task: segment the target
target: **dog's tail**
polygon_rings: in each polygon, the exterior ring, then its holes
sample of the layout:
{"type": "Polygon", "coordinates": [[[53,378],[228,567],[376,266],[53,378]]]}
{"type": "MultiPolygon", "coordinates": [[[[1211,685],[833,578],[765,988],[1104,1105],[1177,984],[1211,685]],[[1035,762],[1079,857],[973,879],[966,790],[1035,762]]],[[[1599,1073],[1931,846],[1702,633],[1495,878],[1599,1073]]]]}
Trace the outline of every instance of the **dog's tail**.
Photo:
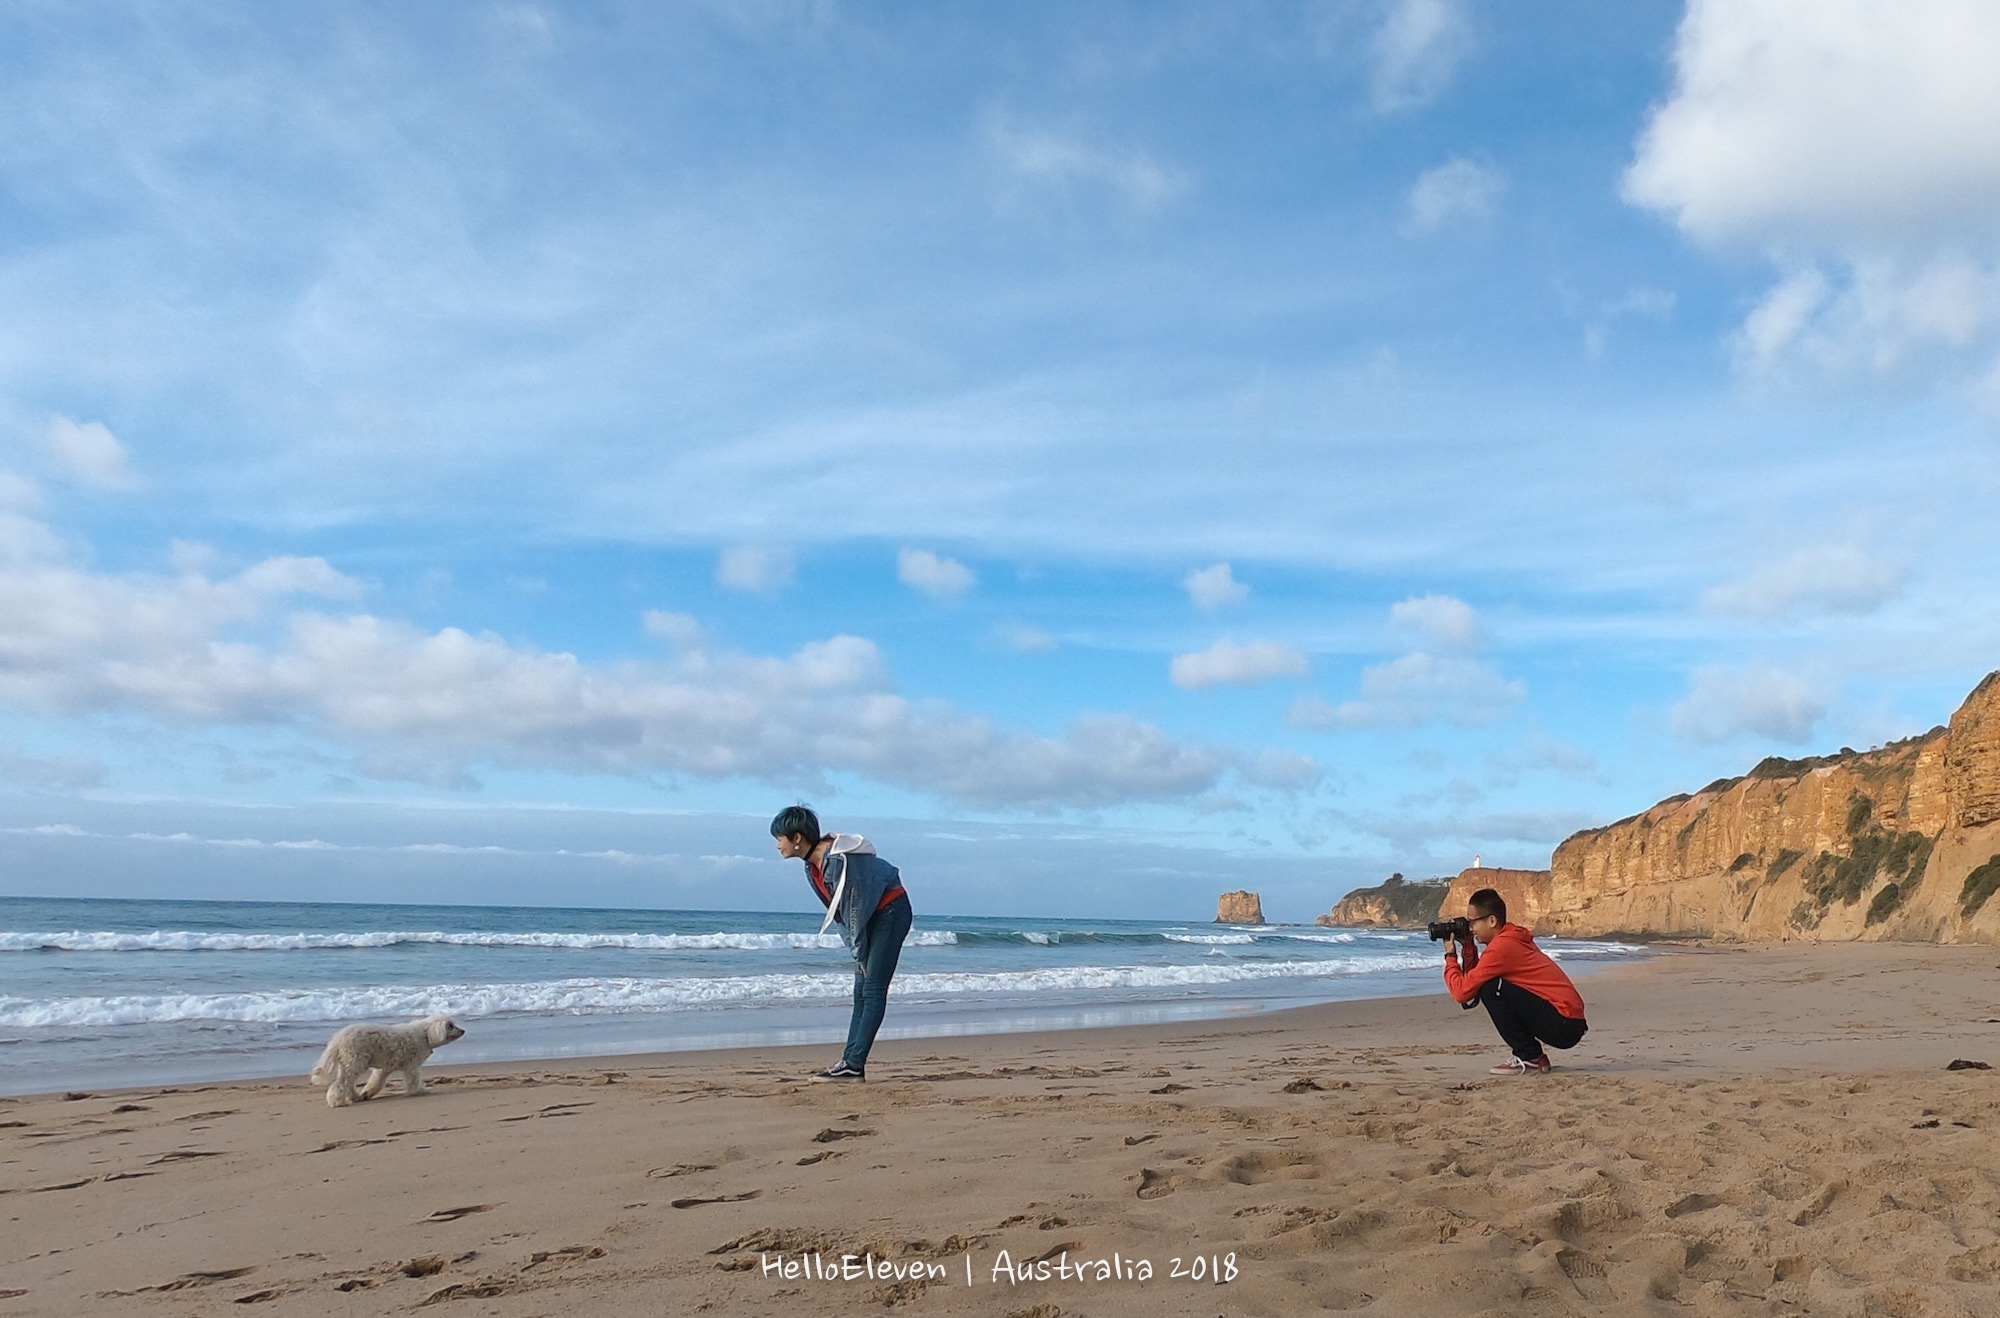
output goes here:
{"type": "Polygon", "coordinates": [[[337,1039],[329,1043],[308,1077],[313,1084],[327,1084],[333,1081],[338,1070],[337,1039]]]}

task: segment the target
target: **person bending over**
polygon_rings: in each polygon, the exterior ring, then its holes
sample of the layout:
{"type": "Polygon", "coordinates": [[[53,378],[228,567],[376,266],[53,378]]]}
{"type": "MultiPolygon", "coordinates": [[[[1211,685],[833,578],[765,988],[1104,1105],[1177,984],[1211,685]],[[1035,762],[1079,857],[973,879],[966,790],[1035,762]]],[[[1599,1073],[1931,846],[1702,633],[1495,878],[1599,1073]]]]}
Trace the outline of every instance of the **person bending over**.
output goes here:
{"type": "Polygon", "coordinates": [[[1470,895],[1465,919],[1470,928],[1446,943],[1444,977],[1448,993],[1465,1009],[1482,1002],[1513,1056],[1491,1068],[1493,1074],[1543,1073],[1553,1069],[1545,1048],[1569,1049],[1578,1043],[1587,1030],[1584,1002],[1572,982],[1555,961],[1537,947],[1527,928],[1508,923],[1504,899],[1493,888],[1483,888],[1470,895]]]}
{"type": "Polygon", "coordinates": [[[801,804],[780,811],[769,827],[781,857],[802,859],[810,886],[828,912],[821,932],[836,923],[856,963],[852,1013],[847,1044],[839,1063],[810,1077],[816,1081],[863,1081],[866,1061],[885,1015],[888,991],[914,914],[897,869],[877,855],[873,844],[859,835],[823,834],[816,813],[801,804]]]}

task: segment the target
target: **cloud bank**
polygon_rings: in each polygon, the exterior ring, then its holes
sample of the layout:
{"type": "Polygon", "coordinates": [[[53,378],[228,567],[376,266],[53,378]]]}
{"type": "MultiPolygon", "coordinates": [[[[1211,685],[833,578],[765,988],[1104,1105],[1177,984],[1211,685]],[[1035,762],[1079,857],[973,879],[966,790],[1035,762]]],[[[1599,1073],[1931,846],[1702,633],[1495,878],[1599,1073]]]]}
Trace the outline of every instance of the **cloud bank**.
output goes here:
{"type": "Polygon", "coordinates": [[[1859,0],[1797,5],[1780,0],[1693,0],[1677,35],[1675,90],[1651,117],[1623,183],[1627,201],[1665,213],[1691,238],[1707,247],[1761,250],[1776,264],[1780,276],[1741,325],[1733,344],[1739,366],[1759,373],[1800,368],[1831,374],[1990,373],[2000,357],[2000,237],[1992,223],[2000,198],[2000,12],[1979,0],[1937,0],[1921,5],[1859,0]]]}

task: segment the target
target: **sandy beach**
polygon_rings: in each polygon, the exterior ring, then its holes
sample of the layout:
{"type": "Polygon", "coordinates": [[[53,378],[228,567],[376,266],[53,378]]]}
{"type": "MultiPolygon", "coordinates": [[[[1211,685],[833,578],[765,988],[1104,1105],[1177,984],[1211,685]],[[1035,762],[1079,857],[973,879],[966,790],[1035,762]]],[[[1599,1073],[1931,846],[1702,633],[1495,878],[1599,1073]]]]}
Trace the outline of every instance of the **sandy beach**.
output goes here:
{"type": "Polygon", "coordinates": [[[1345,1004],[1191,1025],[883,1043],[864,1087],[805,1084],[828,1050],[775,1049],[432,1070],[432,1092],[333,1111],[305,1078],[0,1100],[0,1314],[282,1314],[841,1313],[1057,1315],[1371,1313],[1981,1314],[2000,1280],[2000,1074],[1950,1062],[2000,1063],[2000,995],[1988,946],[1666,947],[1655,960],[1584,980],[1593,1032],[1546,1077],[1488,1077],[1502,1050],[1484,1017],[1437,996],[1345,1004]]]}

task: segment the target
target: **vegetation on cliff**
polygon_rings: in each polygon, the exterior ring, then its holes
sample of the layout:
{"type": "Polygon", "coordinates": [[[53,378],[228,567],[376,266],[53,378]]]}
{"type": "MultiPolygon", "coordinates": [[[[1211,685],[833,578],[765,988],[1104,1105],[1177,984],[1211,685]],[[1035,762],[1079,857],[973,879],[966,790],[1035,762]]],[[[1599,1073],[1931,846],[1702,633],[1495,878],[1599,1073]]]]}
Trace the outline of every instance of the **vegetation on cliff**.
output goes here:
{"type": "Polygon", "coordinates": [[[1845,851],[1821,851],[1808,862],[1802,876],[1805,895],[1792,914],[1792,924],[1801,931],[1816,929],[1834,902],[1851,907],[1885,874],[1890,881],[1877,892],[1866,913],[1865,926],[1877,925],[1897,911],[1921,883],[1936,839],[1927,833],[1882,828],[1875,822],[1873,798],[1858,794],[1850,802],[1846,822],[1848,839],[1845,851]]]}
{"type": "Polygon", "coordinates": [[[1585,936],[1625,933],[1677,934],[1732,939],[1849,938],[2000,942],[2000,803],[2000,672],[1986,677],[1943,727],[1869,750],[1764,760],[1739,777],[1718,779],[1692,795],[1675,795],[1628,819],[1572,835],[1552,857],[1542,914],[1548,932],[1585,936]]]}
{"type": "Polygon", "coordinates": [[[1330,926],[1353,925],[1398,928],[1419,928],[1436,919],[1452,881],[1448,876],[1410,882],[1397,872],[1377,886],[1356,889],[1348,893],[1329,915],[1320,918],[1320,923],[1330,926]]]}

